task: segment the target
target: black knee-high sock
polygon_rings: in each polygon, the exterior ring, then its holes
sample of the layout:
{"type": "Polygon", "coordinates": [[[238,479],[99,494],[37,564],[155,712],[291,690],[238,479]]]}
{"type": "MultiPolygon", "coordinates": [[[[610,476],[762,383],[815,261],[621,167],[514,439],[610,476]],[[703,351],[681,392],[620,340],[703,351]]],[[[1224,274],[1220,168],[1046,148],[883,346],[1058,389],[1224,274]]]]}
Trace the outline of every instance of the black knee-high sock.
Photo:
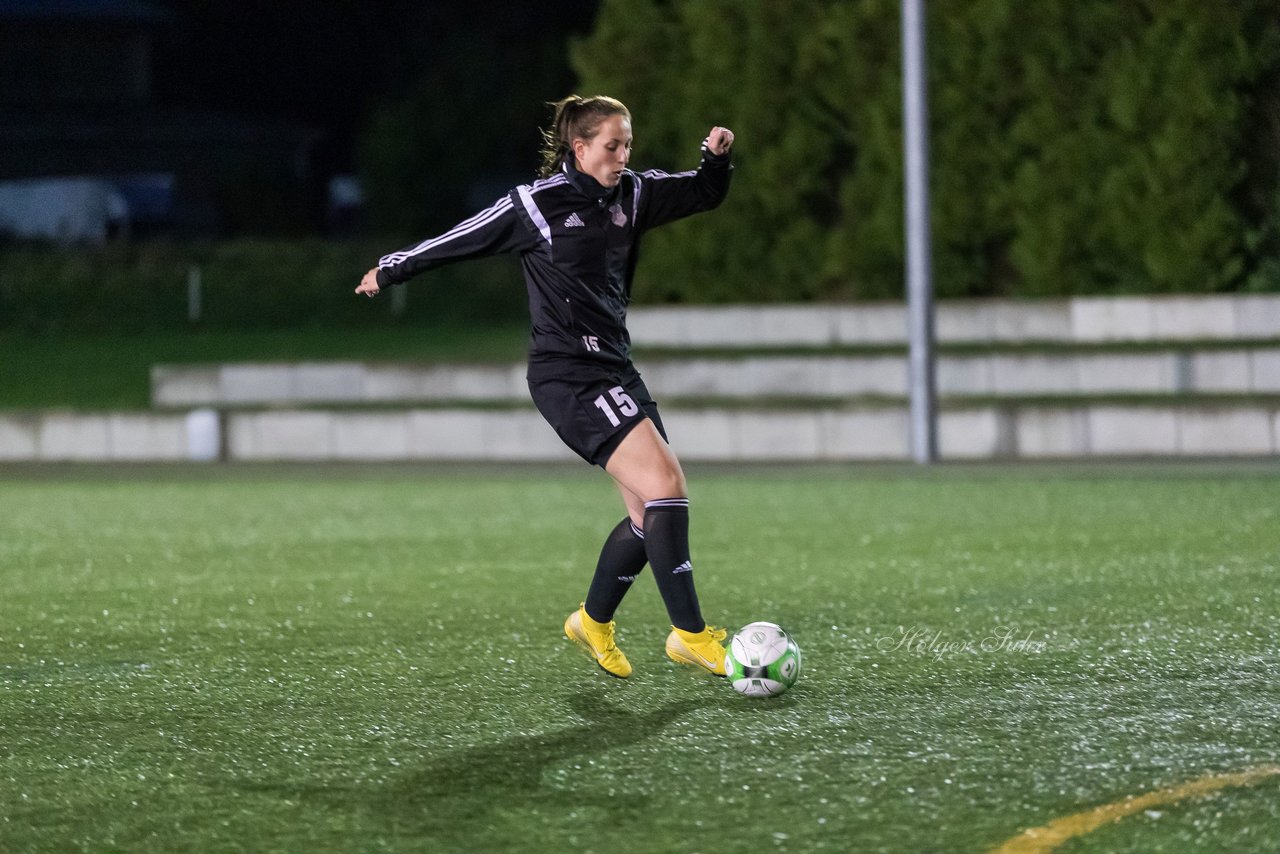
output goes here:
{"type": "Polygon", "coordinates": [[[702,631],[705,627],[700,611],[694,583],[690,558],[688,498],[670,498],[646,502],[644,522],[645,546],[649,561],[673,626],[692,633],[702,631]]]}
{"type": "Polygon", "coordinates": [[[609,622],[635,579],[642,571],[647,561],[643,532],[637,528],[628,516],[615,527],[606,540],[600,554],[594,576],[589,588],[584,605],[587,615],[597,622],[609,622]]]}

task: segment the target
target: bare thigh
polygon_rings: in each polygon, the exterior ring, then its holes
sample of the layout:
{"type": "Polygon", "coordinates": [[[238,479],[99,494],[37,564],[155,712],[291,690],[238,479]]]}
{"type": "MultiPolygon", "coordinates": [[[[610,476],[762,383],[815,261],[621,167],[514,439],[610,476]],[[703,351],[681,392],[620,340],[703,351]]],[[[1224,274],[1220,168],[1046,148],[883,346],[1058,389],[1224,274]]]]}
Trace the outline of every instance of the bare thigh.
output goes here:
{"type": "Polygon", "coordinates": [[[687,488],[685,478],[678,459],[658,432],[652,421],[646,419],[632,430],[609,458],[605,469],[616,481],[633,522],[642,527],[645,502],[663,498],[687,497],[687,488]]]}

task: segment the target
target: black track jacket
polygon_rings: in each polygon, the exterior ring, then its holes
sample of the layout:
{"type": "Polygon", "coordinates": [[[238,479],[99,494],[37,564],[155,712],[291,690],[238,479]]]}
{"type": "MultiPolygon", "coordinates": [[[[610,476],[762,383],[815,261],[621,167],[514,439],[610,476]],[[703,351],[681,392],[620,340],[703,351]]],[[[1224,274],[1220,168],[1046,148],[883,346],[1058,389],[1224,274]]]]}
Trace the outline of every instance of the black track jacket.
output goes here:
{"type": "Polygon", "coordinates": [[[638,173],[625,169],[617,188],[607,189],[566,162],[559,174],[515,188],[494,204],[442,234],[379,259],[377,281],[381,289],[398,284],[418,274],[455,261],[518,251],[527,287],[531,321],[529,379],[547,379],[564,370],[566,361],[592,363],[611,369],[629,362],[630,338],[626,328],[626,314],[641,236],[648,229],[718,206],[728,193],[732,167],[729,154],[714,156],[703,144],[701,165],[697,170],[671,174],[656,169],[638,173]]]}

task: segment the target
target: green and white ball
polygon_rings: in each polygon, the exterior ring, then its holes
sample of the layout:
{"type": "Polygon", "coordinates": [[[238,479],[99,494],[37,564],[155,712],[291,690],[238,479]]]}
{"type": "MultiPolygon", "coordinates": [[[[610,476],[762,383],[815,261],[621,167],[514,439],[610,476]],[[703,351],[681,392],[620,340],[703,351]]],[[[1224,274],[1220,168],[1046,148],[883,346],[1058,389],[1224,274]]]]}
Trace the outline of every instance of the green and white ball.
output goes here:
{"type": "Polygon", "coordinates": [[[736,691],[750,697],[766,697],[780,695],[792,687],[798,678],[801,668],[801,652],[793,638],[778,625],[767,622],[754,622],[745,626],[733,636],[727,649],[725,665],[727,679],[736,691]]]}

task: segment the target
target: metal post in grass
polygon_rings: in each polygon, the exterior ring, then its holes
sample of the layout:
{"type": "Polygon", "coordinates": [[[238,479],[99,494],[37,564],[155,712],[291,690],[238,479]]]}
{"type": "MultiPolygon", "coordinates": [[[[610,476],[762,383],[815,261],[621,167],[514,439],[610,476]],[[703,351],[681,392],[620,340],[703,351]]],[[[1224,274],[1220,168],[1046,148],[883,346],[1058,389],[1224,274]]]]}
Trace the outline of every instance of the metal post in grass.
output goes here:
{"type": "Polygon", "coordinates": [[[187,316],[188,322],[194,324],[200,322],[202,310],[202,267],[193,264],[189,266],[187,278],[187,316]]]}
{"type": "Polygon", "coordinates": [[[905,184],[905,226],[907,245],[906,272],[908,301],[910,428],[912,456],[917,463],[927,464],[937,460],[937,434],[934,341],[934,322],[928,177],[928,143],[923,0],[901,0],[905,184]]]}

